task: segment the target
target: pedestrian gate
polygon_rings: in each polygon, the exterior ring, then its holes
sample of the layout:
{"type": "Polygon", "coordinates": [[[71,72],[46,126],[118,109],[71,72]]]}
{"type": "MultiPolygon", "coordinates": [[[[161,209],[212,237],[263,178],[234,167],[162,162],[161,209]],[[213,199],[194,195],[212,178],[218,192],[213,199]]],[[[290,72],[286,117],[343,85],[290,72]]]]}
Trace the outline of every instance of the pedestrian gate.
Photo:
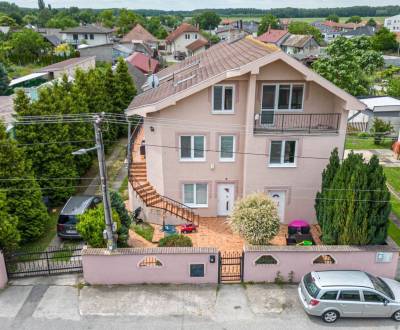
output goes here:
{"type": "Polygon", "coordinates": [[[244,257],[243,252],[235,251],[226,251],[228,252],[223,252],[219,254],[219,283],[228,283],[243,282],[243,265],[244,257]]]}

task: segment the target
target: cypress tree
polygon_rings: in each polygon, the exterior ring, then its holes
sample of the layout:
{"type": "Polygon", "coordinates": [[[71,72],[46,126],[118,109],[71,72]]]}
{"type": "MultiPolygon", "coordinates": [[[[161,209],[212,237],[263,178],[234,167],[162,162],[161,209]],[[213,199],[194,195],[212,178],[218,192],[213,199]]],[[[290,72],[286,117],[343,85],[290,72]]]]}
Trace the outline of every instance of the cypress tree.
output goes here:
{"type": "Polygon", "coordinates": [[[14,216],[10,215],[9,210],[7,204],[7,199],[5,193],[0,192],[0,250],[4,250],[8,251],[16,249],[21,239],[20,234],[17,228],[18,222],[18,218],[14,216]]]}
{"type": "Polygon", "coordinates": [[[8,95],[9,91],[10,91],[9,84],[9,80],[7,72],[4,65],[0,62],[0,96],[4,95],[8,95]]]}
{"type": "Polygon", "coordinates": [[[21,237],[23,241],[28,241],[37,239],[42,235],[49,221],[49,217],[45,206],[43,202],[42,195],[39,185],[36,181],[29,161],[26,156],[30,152],[26,152],[17,145],[16,141],[8,139],[6,133],[4,125],[0,123],[0,179],[0,191],[3,190],[5,195],[7,205],[6,206],[7,211],[11,217],[6,218],[7,226],[6,226],[10,236],[14,237],[13,241],[18,242],[18,236],[12,228],[16,224],[21,237]]]}

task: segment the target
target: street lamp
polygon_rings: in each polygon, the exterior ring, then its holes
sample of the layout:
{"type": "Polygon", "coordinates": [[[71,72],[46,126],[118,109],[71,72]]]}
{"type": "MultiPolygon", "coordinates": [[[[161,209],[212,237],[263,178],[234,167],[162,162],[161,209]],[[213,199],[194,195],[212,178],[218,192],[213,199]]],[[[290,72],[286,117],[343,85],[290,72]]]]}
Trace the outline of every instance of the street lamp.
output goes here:
{"type": "Polygon", "coordinates": [[[81,155],[86,154],[91,151],[98,149],[98,148],[96,145],[95,147],[84,149],[80,149],[76,151],[72,152],[72,155],[81,155]]]}

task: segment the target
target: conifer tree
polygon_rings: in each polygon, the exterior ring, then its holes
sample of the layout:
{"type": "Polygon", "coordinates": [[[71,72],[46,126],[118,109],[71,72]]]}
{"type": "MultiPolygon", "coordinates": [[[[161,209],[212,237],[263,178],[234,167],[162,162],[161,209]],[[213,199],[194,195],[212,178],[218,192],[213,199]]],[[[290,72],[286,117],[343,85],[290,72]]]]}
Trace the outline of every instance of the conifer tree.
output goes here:
{"type": "Polygon", "coordinates": [[[123,113],[133,99],[137,92],[136,88],[134,84],[133,80],[128,71],[128,67],[124,59],[120,58],[119,57],[117,67],[115,73],[115,90],[116,88],[115,94],[114,103],[120,113],[123,113]]]}
{"type": "MultiPolygon", "coordinates": [[[[16,224],[21,237],[23,241],[28,241],[37,239],[42,235],[49,221],[49,217],[45,206],[43,202],[41,190],[39,185],[35,179],[30,162],[26,157],[30,152],[23,149],[13,140],[8,139],[4,125],[0,123],[0,179],[0,190],[4,190],[6,201],[6,207],[7,213],[12,217],[7,219],[6,229],[11,237],[17,244],[18,236],[13,227],[16,224]]],[[[21,99],[22,103],[26,100],[21,99]]]]}
{"type": "Polygon", "coordinates": [[[10,215],[7,204],[7,199],[5,193],[0,192],[0,250],[4,250],[8,251],[13,250],[17,248],[21,238],[19,232],[17,228],[18,222],[18,217],[10,215]]]}

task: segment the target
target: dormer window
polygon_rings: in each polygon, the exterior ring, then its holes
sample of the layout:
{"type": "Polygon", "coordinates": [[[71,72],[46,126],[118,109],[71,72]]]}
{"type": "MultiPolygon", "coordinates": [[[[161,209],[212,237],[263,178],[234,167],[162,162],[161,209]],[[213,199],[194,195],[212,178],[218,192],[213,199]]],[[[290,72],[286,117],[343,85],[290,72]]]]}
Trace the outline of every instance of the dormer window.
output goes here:
{"type": "Polygon", "coordinates": [[[215,114],[230,114],[234,113],[234,85],[215,85],[213,88],[213,107],[212,112],[215,114]]]}

